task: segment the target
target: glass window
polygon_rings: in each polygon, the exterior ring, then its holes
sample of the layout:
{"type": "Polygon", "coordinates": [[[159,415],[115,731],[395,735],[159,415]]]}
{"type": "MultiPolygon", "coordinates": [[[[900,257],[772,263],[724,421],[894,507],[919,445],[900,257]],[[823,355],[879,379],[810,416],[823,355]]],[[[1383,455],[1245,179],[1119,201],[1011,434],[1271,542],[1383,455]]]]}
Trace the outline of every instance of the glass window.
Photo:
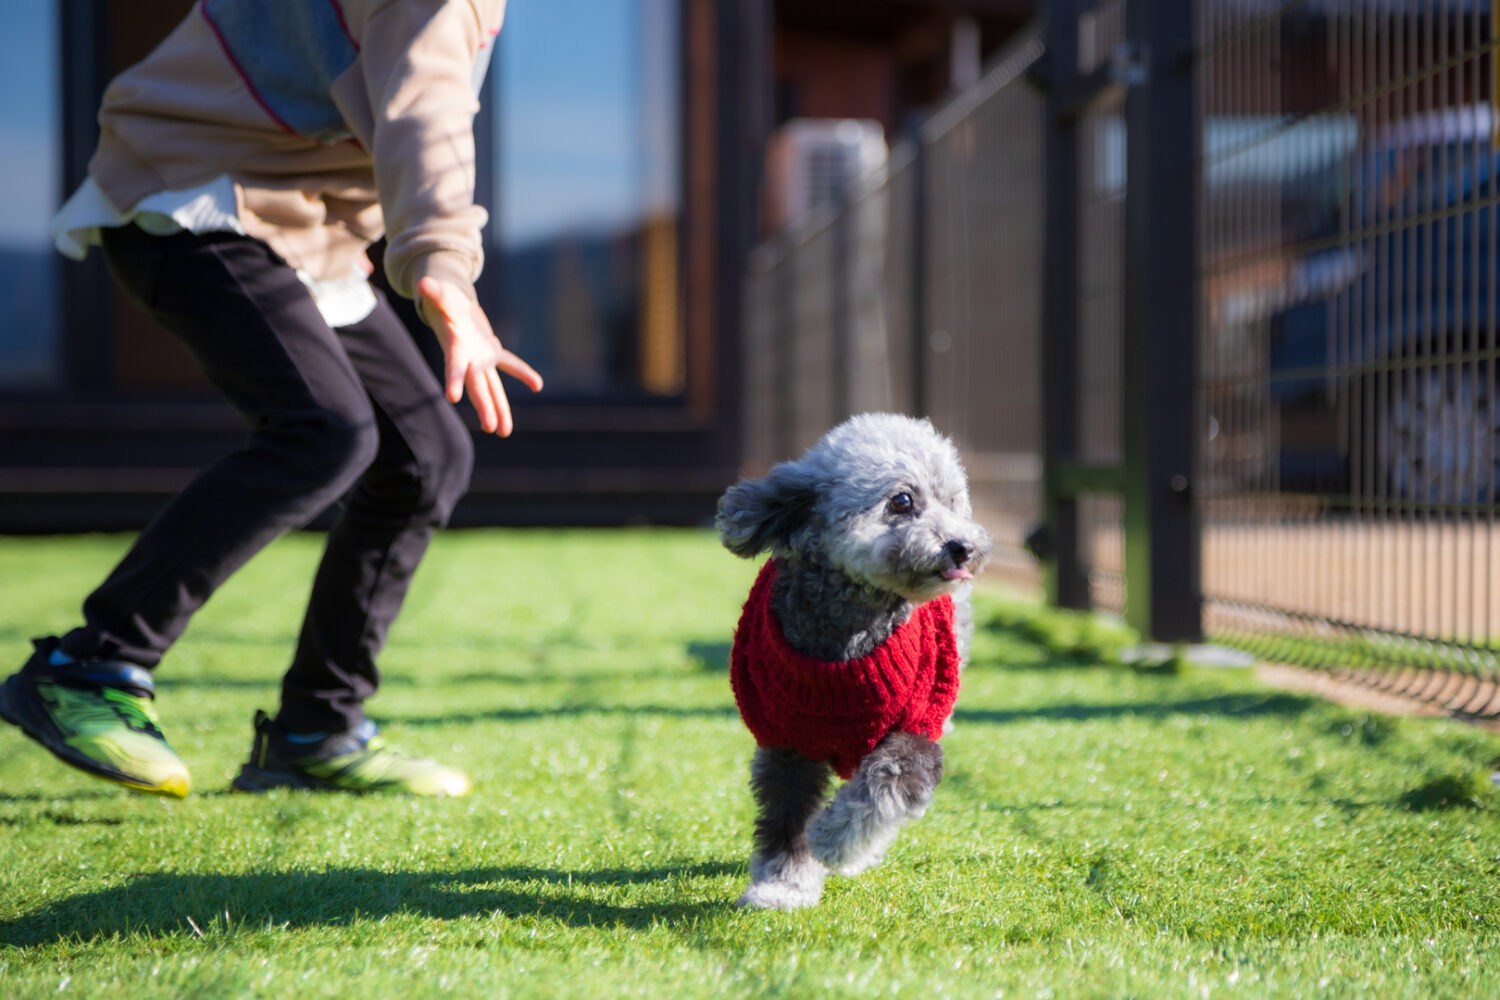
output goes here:
{"type": "Polygon", "coordinates": [[[51,215],[59,203],[60,156],[58,34],[56,0],[12,0],[6,6],[6,28],[0,32],[0,192],[0,302],[4,302],[5,318],[0,325],[0,388],[37,388],[57,383],[61,362],[57,257],[46,232],[51,215]]]}
{"type": "Polygon", "coordinates": [[[495,145],[489,266],[497,269],[504,338],[547,377],[550,395],[624,398],[673,396],[682,391],[685,376],[679,250],[681,207],[680,0],[548,0],[510,4],[491,76],[495,145]]]}

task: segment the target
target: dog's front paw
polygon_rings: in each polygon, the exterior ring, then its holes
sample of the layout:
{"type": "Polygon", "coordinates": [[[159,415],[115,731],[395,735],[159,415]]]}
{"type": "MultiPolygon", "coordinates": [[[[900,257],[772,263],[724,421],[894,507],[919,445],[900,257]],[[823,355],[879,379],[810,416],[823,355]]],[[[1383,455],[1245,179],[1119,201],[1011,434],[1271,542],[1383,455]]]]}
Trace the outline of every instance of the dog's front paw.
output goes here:
{"type": "Polygon", "coordinates": [[[802,908],[814,905],[820,900],[821,886],[815,888],[791,882],[768,881],[752,883],[737,901],[736,905],[741,908],[788,910],[802,908]]]}
{"type": "Polygon", "coordinates": [[[825,876],[825,869],[813,858],[801,854],[775,856],[768,858],[753,858],[751,866],[751,884],[735,904],[741,908],[789,910],[814,905],[820,899],[825,876]]]}

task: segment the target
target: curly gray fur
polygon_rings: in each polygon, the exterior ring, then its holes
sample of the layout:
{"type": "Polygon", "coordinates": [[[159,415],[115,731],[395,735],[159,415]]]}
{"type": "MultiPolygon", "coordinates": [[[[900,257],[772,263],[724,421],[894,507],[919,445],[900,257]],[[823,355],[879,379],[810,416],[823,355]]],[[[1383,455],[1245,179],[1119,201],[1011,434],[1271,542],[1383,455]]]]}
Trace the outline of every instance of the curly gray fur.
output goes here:
{"type": "Polygon", "coordinates": [[[833,772],[826,762],[808,760],[793,750],[757,748],[751,764],[751,788],[759,809],[755,833],[755,853],[751,863],[752,885],[738,903],[744,907],[789,909],[812,904],[820,898],[825,869],[812,855],[806,833],[809,821],[822,808],[833,772]]]}
{"type": "MultiPolygon", "coordinates": [[[[744,479],[729,489],[719,502],[716,524],[723,545],[746,559],[769,550],[781,565],[772,605],[790,645],[809,656],[838,661],[866,655],[903,623],[916,605],[948,592],[964,605],[968,589],[960,582],[944,578],[943,571],[962,567],[977,573],[991,547],[987,532],[973,520],[965,473],[954,446],[926,421],[890,414],[863,414],[835,427],[799,461],[780,463],[761,479],[744,479]],[[896,513],[891,505],[901,495],[910,499],[911,511],[896,513]]],[[[961,643],[967,649],[968,628],[961,643]]]]}
{"type": "Polygon", "coordinates": [[[852,779],[839,788],[832,802],[813,819],[807,833],[810,854],[829,869],[844,875],[856,875],[878,863],[906,820],[924,815],[942,775],[943,757],[941,746],[922,735],[904,732],[891,732],[865,759],[852,779]]]}
{"type": "Polygon", "coordinates": [[[788,644],[803,654],[831,662],[842,662],[870,654],[910,617],[915,606],[905,598],[870,588],[825,565],[815,557],[790,556],[782,560],[772,591],[772,606],[788,644]]]}
{"type": "MultiPolygon", "coordinates": [[[[990,538],[973,519],[966,478],[955,447],[926,421],[892,414],[864,414],[835,427],[799,461],[779,463],[765,477],[737,482],[720,500],[715,524],[725,548],[747,559],[769,550],[779,563],[771,604],[788,644],[806,656],[836,662],[863,657],[877,648],[924,602],[947,592],[954,597],[956,638],[961,663],[966,661],[974,628],[967,579],[981,569],[990,549],[990,538]]],[[[904,822],[923,813],[942,774],[942,750],[923,735],[892,732],[861,764],[853,778],[824,805],[829,767],[786,748],[756,750],[751,784],[759,809],[751,885],[739,902],[743,907],[784,908],[812,905],[820,897],[825,867],[850,875],[878,862],[904,822]]]]}

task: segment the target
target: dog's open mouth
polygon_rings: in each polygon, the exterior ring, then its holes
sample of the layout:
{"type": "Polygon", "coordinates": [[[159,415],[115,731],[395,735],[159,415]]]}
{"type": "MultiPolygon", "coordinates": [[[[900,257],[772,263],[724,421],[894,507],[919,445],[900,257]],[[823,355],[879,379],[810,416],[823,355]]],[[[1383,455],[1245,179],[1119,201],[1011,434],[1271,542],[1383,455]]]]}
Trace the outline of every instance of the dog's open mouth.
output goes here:
{"type": "Polygon", "coordinates": [[[941,569],[938,574],[945,580],[968,580],[973,579],[973,574],[966,568],[959,566],[955,566],[941,569]]]}

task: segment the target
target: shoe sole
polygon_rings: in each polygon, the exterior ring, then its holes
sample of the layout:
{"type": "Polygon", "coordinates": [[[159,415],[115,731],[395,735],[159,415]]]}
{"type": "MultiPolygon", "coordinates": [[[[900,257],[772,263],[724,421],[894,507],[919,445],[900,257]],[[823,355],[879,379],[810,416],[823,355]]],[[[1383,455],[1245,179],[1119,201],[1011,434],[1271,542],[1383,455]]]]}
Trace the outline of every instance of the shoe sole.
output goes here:
{"type": "Polygon", "coordinates": [[[34,701],[21,687],[21,675],[15,674],[0,685],[0,718],[20,729],[22,733],[40,745],[63,763],[92,776],[140,792],[184,799],[189,791],[187,782],[174,780],[166,784],[156,785],[145,783],[134,777],[103,764],[83,754],[65,742],[60,731],[47,714],[35,708],[34,701]]]}
{"type": "Polygon", "coordinates": [[[363,794],[363,790],[350,789],[320,781],[297,772],[271,770],[247,765],[243,766],[231,783],[231,791],[259,793],[281,788],[287,788],[307,790],[333,790],[363,794]]]}
{"type": "Polygon", "coordinates": [[[231,791],[261,793],[281,788],[320,791],[332,791],[355,795],[404,794],[420,797],[462,797],[467,791],[459,795],[446,796],[426,794],[394,786],[356,788],[292,771],[272,770],[245,764],[231,783],[231,791]]]}

